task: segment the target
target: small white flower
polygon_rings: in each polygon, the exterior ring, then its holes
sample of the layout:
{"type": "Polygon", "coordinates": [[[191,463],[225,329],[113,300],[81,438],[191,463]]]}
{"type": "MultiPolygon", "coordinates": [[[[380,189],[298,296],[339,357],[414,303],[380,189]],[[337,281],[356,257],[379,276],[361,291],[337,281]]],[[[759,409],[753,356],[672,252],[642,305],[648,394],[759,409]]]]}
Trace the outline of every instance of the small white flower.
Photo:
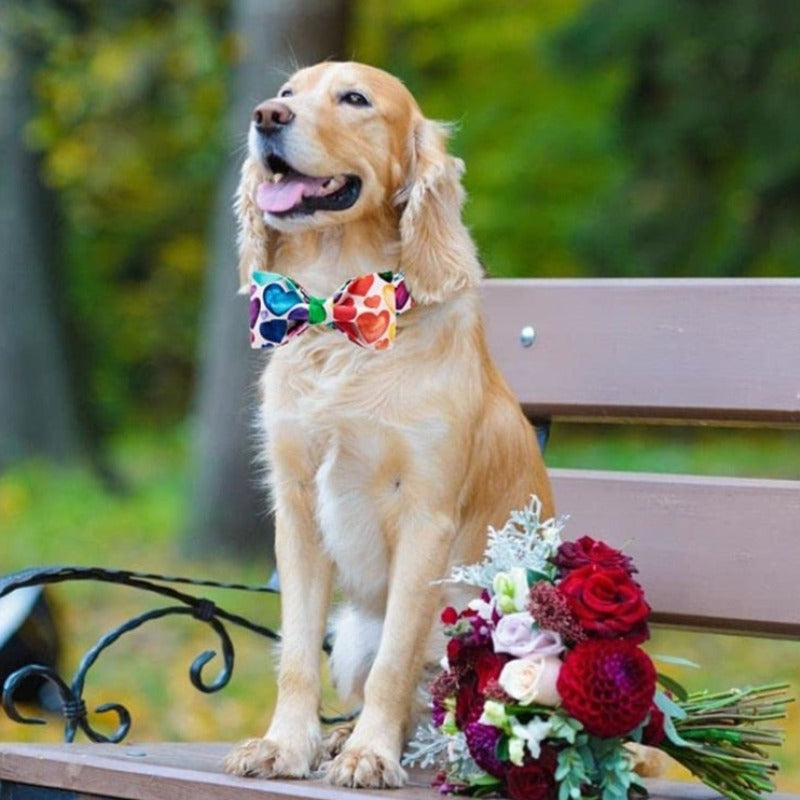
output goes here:
{"type": "Polygon", "coordinates": [[[509,760],[517,766],[522,766],[524,759],[525,740],[524,739],[512,736],[509,740],[508,745],[509,760]]]}
{"type": "Polygon", "coordinates": [[[479,597],[471,600],[468,604],[468,608],[475,611],[480,618],[486,621],[491,621],[493,616],[494,606],[492,601],[488,602],[479,597]]]}
{"type": "Polygon", "coordinates": [[[507,714],[503,703],[493,700],[486,700],[482,714],[478,721],[479,723],[492,726],[502,730],[507,730],[510,718],[507,714]]]}
{"type": "MultiPolygon", "coordinates": [[[[539,758],[541,751],[541,743],[549,736],[551,728],[551,722],[535,716],[531,721],[524,725],[512,717],[512,736],[509,742],[509,755],[512,762],[521,767],[522,763],[522,757],[516,762],[511,756],[511,744],[515,741],[519,741],[525,744],[533,759],[539,758]]],[[[518,755],[517,751],[514,756],[518,755]]]]}
{"type": "Polygon", "coordinates": [[[499,573],[494,577],[493,586],[497,607],[502,614],[524,611],[529,599],[529,589],[526,570],[521,567],[512,567],[509,571],[499,573]]]}

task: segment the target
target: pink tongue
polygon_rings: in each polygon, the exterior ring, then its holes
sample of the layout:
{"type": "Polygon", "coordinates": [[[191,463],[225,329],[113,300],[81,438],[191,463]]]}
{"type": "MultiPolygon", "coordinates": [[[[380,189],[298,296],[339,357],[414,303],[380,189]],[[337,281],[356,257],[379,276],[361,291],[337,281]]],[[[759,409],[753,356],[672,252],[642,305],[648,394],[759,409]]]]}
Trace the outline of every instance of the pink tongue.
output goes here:
{"type": "Polygon", "coordinates": [[[258,186],[256,199],[258,207],[264,212],[281,213],[289,210],[298,204],[303,197],[317,195],[328,178],[316,178],[305,176],[294,175],[289,178],[283,178],[277,183],[262,183],[258,186]]]}

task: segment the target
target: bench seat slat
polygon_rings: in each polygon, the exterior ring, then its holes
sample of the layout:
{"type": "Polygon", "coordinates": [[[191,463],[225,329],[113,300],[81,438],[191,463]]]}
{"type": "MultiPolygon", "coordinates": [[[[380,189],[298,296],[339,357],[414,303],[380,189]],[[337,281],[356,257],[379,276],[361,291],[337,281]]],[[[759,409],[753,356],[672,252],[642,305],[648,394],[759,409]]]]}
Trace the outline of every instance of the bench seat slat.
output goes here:
{"type": "MultiPolygon", "coordinates": [[[[60,789],[101,798],[122,798],[129,800],[283,800],[290,798],[314,800],[430,800],[439,794],[429,786],[430,774],[412,772],[410,784],[399,790],[342,789],[330,786],[319,780],[297,781],[268,781],[230,777],[221,773],[220,764],[231,745],[216,743],[190,744],[93,745],[37,745],[0,743],[0,792],[10,789],[4,796],[13,797],[12,789],[15,782],[60,789]]],[[[657,780],[647,782],[652,800],[707,800],[718,797],[716,793],[700,784],[657,780]]],[[[789,795],[771,795],[771,800],[791,800],[789,795]]],[[[44,791],[39,797],[48,798],[44,791]]]]}
{"type": "Polygon", "coordinates": [[[656,474],[553,469],[551,474],[559,510],[570,516],[566,533],[571,540],[586,533],[624,549],[636,560],[643,586],[659,620],[713,629],[800,637],[800,608],[797,589],[797,540],[800,515],[800,481],[721,478],[656,474]]]}
{"type": "Polygon", "coordinates": [[[499,279],[485,281],[482,289],[488,337],[492,353],[526,410],[534,416],[648,418],[799,423],[800,419],[800,280],[796,279],[593,279],[499,279]],[[524,349],[519,342],[520,330],[529,324],[537,332],[533,346],[524,349]]]}

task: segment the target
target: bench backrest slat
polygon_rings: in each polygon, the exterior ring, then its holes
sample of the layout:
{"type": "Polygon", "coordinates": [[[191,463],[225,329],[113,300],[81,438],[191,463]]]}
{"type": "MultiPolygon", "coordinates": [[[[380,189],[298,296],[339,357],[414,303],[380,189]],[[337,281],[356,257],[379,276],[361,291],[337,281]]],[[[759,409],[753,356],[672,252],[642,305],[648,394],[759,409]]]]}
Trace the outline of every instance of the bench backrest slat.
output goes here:
{"type": "MultiPolygon", "coordinates": [[[[482,291],[490,350],[530,416],[606,420],[713,422],[733,424],[796,425],[800,422],[800,280],[682,280],[574,280],[486,280],[482,291]],[[520,344],[520,332],[528,325],[536,331],[532,347],[520,344]]],[[[552,470],[557,510],[571,517],[567,532],[573,539],[585,533],[630,550],[640,568],[641,578],[659,620],[705,628],[800,637],[800,593],[797,578],[800,531],[800,481],[755,480],[660,474],[552,470]]]]}
{"type": "Polygon", "coordinates": [[[566,532],[571,539],[587,533],[623,549],[633,557],[640,573],[638,577],[660,621],[710,629],[800,637],[800,592],[798,588],[798,535],[800,527],[800,481],[758,480],[579,470],[551,470],[558,510],[569,516],[566,532]]]}
{"type": "Polygon", "coordinates": [[[487,330],[493,354],[529,413],[577,417],[631,417],[800,423],[800,280],[655,280],[556,280],[505,279],[486,281],[483,289],[487,330]],[[520,330],[531,325],[536,333],[534,344],[526,349],[519,344],[520,330]]]}

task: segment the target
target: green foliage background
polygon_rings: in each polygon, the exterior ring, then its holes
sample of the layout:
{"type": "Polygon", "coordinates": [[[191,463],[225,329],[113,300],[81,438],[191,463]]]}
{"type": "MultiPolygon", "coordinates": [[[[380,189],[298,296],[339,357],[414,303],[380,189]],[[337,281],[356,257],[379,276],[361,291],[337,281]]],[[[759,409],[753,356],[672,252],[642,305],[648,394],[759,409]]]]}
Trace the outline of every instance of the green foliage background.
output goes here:
{"type": "Polygon", "coordinates": [[[111,431],[131,422],[166,422],[183,416],[192,384],[210,205],[226,151],[223,139],[228,72],[235,59],[235,43],[226,33],[227,4],[216,0],[186,3],[149,0],[115,3],[81,0],[68,4],[35,0],[11,5],[5,45],[23,42],[40,59],[33,86],[39,110],[25,129],[28,145],[41,154],[41,177],[56,195],[63,233],[63,303],[82,358],[77,365],[79,382],[90,395],[87,403],[98,411],[100,428],[111,431]]]}
{"type": "MultiPolygon", "coordinates": [[[[352,51],[355,57],[388,68],[406,81],[428,115],[459,123],[452,147],[467,162],[468,217],[490,273],[498,275],[794,275],[800,268],[800,105],[800,7],[792,0],[715,2],[644,0],[398,0],[392,3],[360,0],[354,4],[352,51]]],[[[191,387],[211,199],[222,164],[238,157],[239,142],[226,140],[224,132],[228,79],[242,45],[226,33],[230,0],[130,0],[126,3],[30,1],[13,3],[0,64],[8,62],[9,45],[23,40],[40,55],[34,88],[39,109],[27,128],[28,143],[42,155],[42,175],[56,193],[64,225],[64,299],[79,340],[83,384],[105,430],[133,420],[161,423],[184,416],[191,387]]]]}

